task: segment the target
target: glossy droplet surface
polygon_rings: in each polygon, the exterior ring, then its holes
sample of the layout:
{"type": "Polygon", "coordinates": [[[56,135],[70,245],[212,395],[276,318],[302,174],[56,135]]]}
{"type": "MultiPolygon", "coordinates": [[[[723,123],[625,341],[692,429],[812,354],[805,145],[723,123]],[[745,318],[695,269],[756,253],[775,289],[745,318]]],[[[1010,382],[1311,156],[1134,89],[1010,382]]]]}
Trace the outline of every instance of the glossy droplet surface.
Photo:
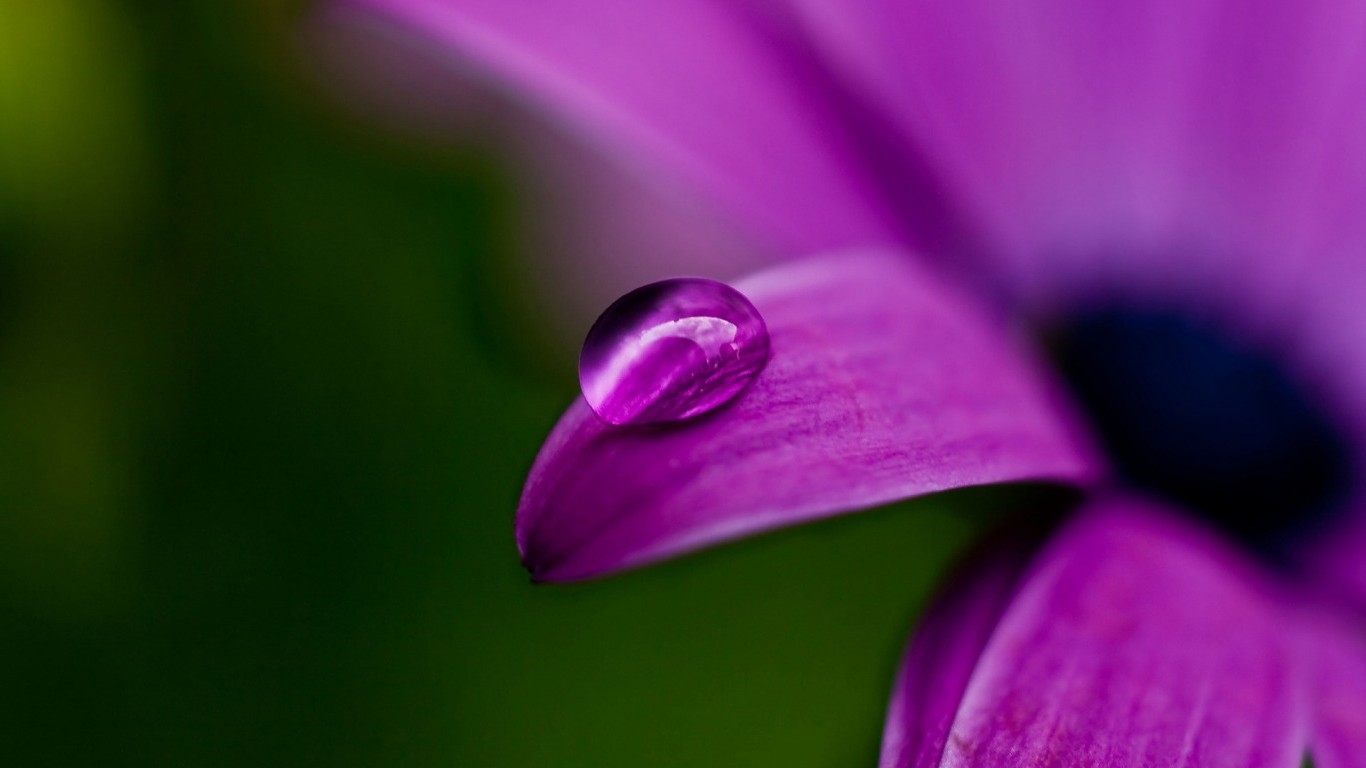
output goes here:
{"type": "Polygon", "coordinates": [[[678,278],[645,285],[616,300],[598,319],[589,332],[580,357],[579,373],[582,390],[587,403],[602,420],[615,425],[639,425],[678,421],[709,412],[737,397],[766,365],[769,355],[769,336],[763,319],[748,299],[727,284],[701,278],[678,278]]]}

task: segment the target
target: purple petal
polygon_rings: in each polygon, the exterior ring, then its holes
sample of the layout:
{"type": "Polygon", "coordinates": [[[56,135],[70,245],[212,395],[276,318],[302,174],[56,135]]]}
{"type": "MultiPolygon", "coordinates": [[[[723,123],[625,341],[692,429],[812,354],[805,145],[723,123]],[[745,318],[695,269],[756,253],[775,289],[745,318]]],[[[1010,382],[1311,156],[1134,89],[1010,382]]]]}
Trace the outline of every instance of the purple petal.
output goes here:
{"type": "Polygon", "coordinates": [[[750,272],[776,260],[776,256],[731,226],[695,194],[662,177],[646,177],[603,157],[603,151],[494,89],[472,68],[453,60],[448,49],[407,27],[369,14],[333,13],[320,15],[306,31],[311,55],[340,102],[372,122],[418,142],[464,149],[496,148],[516,205],[515,255],[527,264],[505,269],[507,280],[526,281],[545,327],[578,338],[606,304],[633,288],[667,274],[715,274],[728,277],[750,272]]]}
{"type": "Polygon", "coordinates": [[[1315,768],[1350,768],[1361,765],[1366,752],[1366,633],[1360,625],[1352,626],[1321,617],[1310,622],[1305,635],[1305,660],[1310,667],[1313,713],[1310,748],[1315,768]]]}
{"type": "Polygon", "coordinates": [[[518,511],[517,537],[526,565],[537,580],[557,581],[582,579],[642,564],[751,533],[950,488],[1023,479],[1084,483],[1096,476],[1096,462],[1030,363],[971,302],[911,266],[901,254],[840,254],[794,263],[761,273],[735,285],[756,305],[769,327],[772,355],[769,364],[737,402],[691,423],[658,429],[611,429],[595,418],[581,399],[572,406],[549,437],[530,474],[518,511]]]}
{"type": "MultiPolygon", "coordinates": [[[[952,0],[841,2],[837,0],[796,0],[819,47],[847,78],[875,94],[945,175],[982,232],[981,276],[1030,309],[1045,315],[1114,300],[1180,308],[1218,321],[1241,341],[1276,354],[1340,425],[1366,476],[1366,275],[1366,5],[1347,0],[1233,3],[1211,0],[1099,3],[1081,0],[1028,4],[952,0]]],[[[1305,556],[1317,571],[1366,601],[1366,501],[1365,487],[1349,503],[1357,515],[1305,556]]]]}
{"type": "Polygon", "coordinates": [[[1017,527],[996,534],[978,547],[946,581],[946,588],[927,610],[902,663],[886,719],[880,764],[881,768],[932,768],[940,763],[957,708],[982,651],[1014,593],[1019,578],[1038,547],[1038,526],[1023,531],[1017,527]]]}
{"type": "Polygon", "coordinates": [[[843,119],[793,67],[759,11],[712,0],[663,3],[478,0],[341,0],[341,6],[393,17],[447,46],[453,55],[469,59],[641,167],[675,173],[777,245],[800,252],[843,246],[900,242],[902,229],[843,131],[843,119]]]}
{"type": "Polygon", "coordinates": [[[1029,295],[1064,290],[1059,281],[1128,280],[1135,272],[1146,280],[1204,287],[1221,272],[1260,258],[1297,262],[1308,253],[1328,254],[1310,243],[1348,235],[1362,246],[1360,207],[1366,199],[1366,143],[1359,128],[1366,119],[1366,46],[1361,35],[1366,9],[1348,0],[1312,0],[1302,3],[1159,0],[1145,3],[1100,3],[1072,0],[1042,4],[1006,4],[994,0],[840,3],[836,0],[796,0],[823,52],[845,76],[879,95],[904,132],[946,173],[986,236],[989,276],[1029,295]]]}
{"type": "Polygon", "coordinates": [[[849,80],[865,85],[939,169],[979,232],[971,253],[984,280],[1039,312],[1062,311],[1116,294],[1219,316],[1252,344],[1274,347],[1336,413],[1362,455],[1366,456],[1366,261],[1366,101],[1366,6],[1344,0],[1238,4],[1212,0],[1098,3],[1081,0],[1015,5],[987,0],[843,3],[835,0],[796,0],[820,49],[849,80]]]}
{"type": "Polygon", "coordinates": [[[1180,176],[1188,93],[1182,78],[1194,78],[1210,27],[1201,2],[1091,3],[1082,0],[1016,5],[980,0],[840,4],[834,0],[800,0],[827,55],[897,107],[896,116],[951,178],[977,217],[977,224],[987,235],[989,268],[1017,270],[1008,276],[1015,282],[1034,278],[1033,258],[1068,256],[1047,249],[1110,233],[1095,230],[1115,225],[1125,234],[1156,219],[1187,212],[1192,180],[1180,176]]]}
{"type": "Polygon", "coordinates": [[[1305,745],[1305,709],[1279,604],[1257,574],[1219,544],[1181,522],[1126,500],[1103,500],[1082,511],[1047,546],[1016,585],[1027,543],[999,554],[999,562],[984,560],[930,611],[911,646],[893,697],[882,757],[884,768],[977,765],[1176,765],[1296,768],[1305,745]]]}
{"type": "MultiPolygon", "coordinates": [[[[992,633],[961,698],[940,764],[946,766],[1040,765],[1298,767],[1305,742],[1303,705],[1280,610],[1256,574],[1213,540],[1181,523],[1129,501],[1109,500],[1093,503],[1056,536],[1031,567],[992,633]]],[[[935,765],[915,755],[900,765],[935,765]]],[[[898,689],[897,700],[920,694],[898,689]]],[[[960,614],[980,624],[973,610],[960,614]]],[[[928,632],[955,632],[931,627],[928,632]]]]}

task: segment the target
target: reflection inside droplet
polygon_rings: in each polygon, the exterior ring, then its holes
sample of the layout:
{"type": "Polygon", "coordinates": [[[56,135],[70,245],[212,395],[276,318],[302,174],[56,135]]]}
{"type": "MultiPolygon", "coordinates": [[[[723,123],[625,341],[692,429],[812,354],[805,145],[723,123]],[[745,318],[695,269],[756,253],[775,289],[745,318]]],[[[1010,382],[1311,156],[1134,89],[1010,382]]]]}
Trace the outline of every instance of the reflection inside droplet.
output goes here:
{"type": "Polygon", "coordinates": [[[632,291],[613,303],[594,324],[584,344],[578,368],[585,401],[602,420],[615,425],[640,425],[682,420],[710,412],[738,396],[764,367],[769,357],[769,336],[762,317],[744,295],[723,283],[701,278],[678,278],[650,284],[632,291]]]}

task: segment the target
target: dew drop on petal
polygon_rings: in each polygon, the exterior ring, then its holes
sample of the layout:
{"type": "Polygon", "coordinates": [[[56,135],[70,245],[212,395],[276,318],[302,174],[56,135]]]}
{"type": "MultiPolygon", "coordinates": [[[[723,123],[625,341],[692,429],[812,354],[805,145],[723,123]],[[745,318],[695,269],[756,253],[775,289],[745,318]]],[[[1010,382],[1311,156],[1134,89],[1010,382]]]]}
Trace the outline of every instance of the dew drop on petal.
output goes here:
{"type": "Polygon", "coordinates": [[[585,341],[579,363],[580,384],[587,403],[602,420],[614,425],[640,425],[685,420],[714,410],[737,397],[766,365],[769,355],[769,337],[763,318],[745,296],[724,283],[702,278],[676,278],[646,285],[619,298],[596,320],[585,341]]]}

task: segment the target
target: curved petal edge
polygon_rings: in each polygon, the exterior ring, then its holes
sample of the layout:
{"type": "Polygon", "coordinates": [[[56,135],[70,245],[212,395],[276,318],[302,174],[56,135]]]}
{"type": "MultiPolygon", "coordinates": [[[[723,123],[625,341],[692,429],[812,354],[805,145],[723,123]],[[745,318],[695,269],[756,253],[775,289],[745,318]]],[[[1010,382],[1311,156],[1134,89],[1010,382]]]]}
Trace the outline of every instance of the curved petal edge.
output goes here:
{"type": "Polygon", "coordinates": [[[995,532],[978,545],[947,578],[944,587],[925,613],[901,663],[886,717],[879,768],[933,768],[939,765],[959,703],[983,649],[1014,594],[1021,577],[1050,527],[1044,519],[1018,519],[1017,524],[995,532]]]}
{"type": "MultiPolygon", "coordinates": [[[[1299,766],[1307,743],[1309,714],[1282,600],[1261,573],[1204,531],[1139,502],[1104,498],[1089,505],[1053,537],[1031,565],[993,627],[957,706],[940,701],[939,720],[953,706],[953,723],[940,755],[907,755],[883,766],[916,766],[1085,765],[1104,766],[1173,765],[1219,768],[1299,766]]],[[[975,612],[940,612],[960,624],[975,612]]],[[[952,633],[959,629],[930,626],[920,632],[952,633]]],[[[893,701],[919,693],[901,688],[893,701]]],[[[918,680],[902,676],[902,686],[918,680]]]]}

